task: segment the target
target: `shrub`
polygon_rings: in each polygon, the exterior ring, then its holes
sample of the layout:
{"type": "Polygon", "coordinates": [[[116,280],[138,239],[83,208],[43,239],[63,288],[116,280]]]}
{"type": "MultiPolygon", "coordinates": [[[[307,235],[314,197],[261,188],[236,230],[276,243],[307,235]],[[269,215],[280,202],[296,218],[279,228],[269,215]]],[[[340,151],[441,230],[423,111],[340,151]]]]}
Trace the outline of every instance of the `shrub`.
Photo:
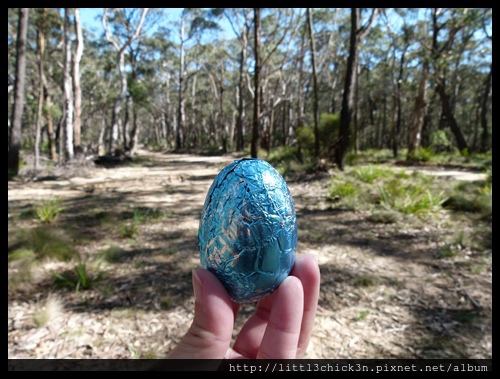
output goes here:
{"type": "Polygon", "coordinates": [[[314,145],[315,139],[314,132],[313,128],[312,128],[308,126],[302,126],[297,129],[297,142],[301,149],[310,153],[314,150],[314,145]]]}
{"type": "MultiPolygon", "coordinates": [[[[330,114],[324,113],[320,115],[318,127],[320,154],[321,157],[331,157],[333,153],[333,142],[335,141],[339,131],[340,123],[340,117],[335,114],[330,114]]],[[[315,148],[315,139],[314,126],[304,126],[297,129],[297,138],[298,144],[302,150],[309,154],[312,154],[315,148]]]]}
{"type": "Polygon", "coordinates": [[[64,209],[61,205],[61,201],[57,199],[48,200],[41,203],[35,206],[35,210],[36,218],[40,220],[43,223],[53,223],[57,218],[60,212],[64,209]]]}
{"type": "Polygon", "coordinates": [[[340,197],[340,198],[352,196],[356,195],[358,193],[358,189],[356,185],[351,182],[347,181],[344,181],[340,182],[334,182],[331,187],[330,190],[330,197],[334,198],[335,197],[340,197]]]}
{"type": "Polygon", "coordinates": [[[433,151],[437,152],[450,151],[452,146],[452,143],[448,134],[445,130],[438,130],[434,132],[433,132],[430,137],[430,146],[433,151]]]}
{"type": "Polygon", "coordinates": [[[392,179],[379,187],[380,195],[380,204],[385,208],[395,210],[404,214],[418,214],[432,212],[436,212],[441,209],[441,206],[445,200],[444,193],[434,193],[426,186],[421,183],[404,182],[402,179],[392,179]]]}
{"type": "Polygon", "coordinates": [[[387,177],[394,174],[392,170],[376,165],[367,165],[369,166],[364,166],[356,169],[352,172],[354,176],[363,182],[370,184],[376,179],[383,177],[387,177]]]}
{"type": "Polygon", "coordinates": [[[85,290],[92,288],[94,284],[101,280],[103,278],[104,272],[100,272],[95,275],[91,275],[87,269],[87,265],[85,261],[81,261],[76,265],[74,267],[72,273],[68,274],[62,274],[56,273],[54,274],[56,286],[68,287],[73,289],[74,288],[77,293],[81,289],[85,290]]]}
{"type": "Polygon", "coordinates": [[[426,162],[430,161],[434,154],[433,150],[429,148],[423,147],[419,147],[417,151],[412,154],[408,157],[410,161],[419,161],[426,162]]]}

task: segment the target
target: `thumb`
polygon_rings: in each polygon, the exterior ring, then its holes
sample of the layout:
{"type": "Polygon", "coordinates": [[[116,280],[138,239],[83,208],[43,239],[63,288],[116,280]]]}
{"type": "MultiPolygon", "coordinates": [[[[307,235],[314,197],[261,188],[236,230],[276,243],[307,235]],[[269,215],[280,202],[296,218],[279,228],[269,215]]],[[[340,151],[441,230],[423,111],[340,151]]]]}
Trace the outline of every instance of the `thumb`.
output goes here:
{"type": "Polygon", "coordinates": [[[176,359],[222,359],[225,355],[230,345],[234,323],[234,312],[233,305],[227,292],[223,286],[215,276],[209,271],[205,269],[199,269],[192,272],[192,278],[195,297],[194,318],[189,330],[169,356],[169,358],[176,359]]]}

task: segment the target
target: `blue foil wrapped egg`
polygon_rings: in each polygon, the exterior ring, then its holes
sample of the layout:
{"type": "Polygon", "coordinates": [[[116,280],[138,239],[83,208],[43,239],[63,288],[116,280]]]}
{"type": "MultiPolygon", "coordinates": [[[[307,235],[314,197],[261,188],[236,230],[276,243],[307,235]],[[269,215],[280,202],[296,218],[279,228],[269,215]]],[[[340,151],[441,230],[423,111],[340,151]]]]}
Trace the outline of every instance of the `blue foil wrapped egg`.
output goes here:
{"type": "Polygon", "coordinates": [[[202,267],[214,273],[227,290],[232,300],[239,303],[246,303],[258,301],[273,292],[289,274],[294,264],[298,240],[298,230],[294,202],[286,183],[282,176],[265,160],[247,158],[235,161],[221,170],[210,187],[202,210],[198,235],[198,243],[202,267]]]}

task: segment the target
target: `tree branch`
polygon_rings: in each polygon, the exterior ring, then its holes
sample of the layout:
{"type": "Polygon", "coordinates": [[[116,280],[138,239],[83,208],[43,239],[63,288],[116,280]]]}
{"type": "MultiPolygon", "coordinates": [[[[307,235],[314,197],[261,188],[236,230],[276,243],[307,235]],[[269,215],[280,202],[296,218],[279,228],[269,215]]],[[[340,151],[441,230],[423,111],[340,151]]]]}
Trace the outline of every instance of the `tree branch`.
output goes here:
{"type": "Polygon", "coordinates": [[[369,19],[366,24],[356,31],[357,38],[359,38],[361,40],[365,38],[371,27],[373,21],[375,17],[378,12],[378,8],[373,8],[372,13],[369,19]]]}

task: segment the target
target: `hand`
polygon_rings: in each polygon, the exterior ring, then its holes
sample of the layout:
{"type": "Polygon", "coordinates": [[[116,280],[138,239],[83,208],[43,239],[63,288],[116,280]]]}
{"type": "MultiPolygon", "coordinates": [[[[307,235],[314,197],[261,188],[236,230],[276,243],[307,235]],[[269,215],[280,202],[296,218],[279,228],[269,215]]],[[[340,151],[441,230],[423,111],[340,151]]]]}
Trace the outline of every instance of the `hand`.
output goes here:
{"type": "Polygon", "coordinates": [[[212,273],[204,269],[193,270],[193,284],[195,295],[194,319],[189,330],[168,357],[174,359],[239,359],[243,358],[284,359],[302,358],[306,351],[312,332],[319,294],[320,272],[316,259],[313,255],[296,256],[296,262],[291,272],[274,293],[258,302],[255,311],[242,328],[232,348],[230,346],[234,324],[240,305],[232,301],[221,283],[212,273]]]}

